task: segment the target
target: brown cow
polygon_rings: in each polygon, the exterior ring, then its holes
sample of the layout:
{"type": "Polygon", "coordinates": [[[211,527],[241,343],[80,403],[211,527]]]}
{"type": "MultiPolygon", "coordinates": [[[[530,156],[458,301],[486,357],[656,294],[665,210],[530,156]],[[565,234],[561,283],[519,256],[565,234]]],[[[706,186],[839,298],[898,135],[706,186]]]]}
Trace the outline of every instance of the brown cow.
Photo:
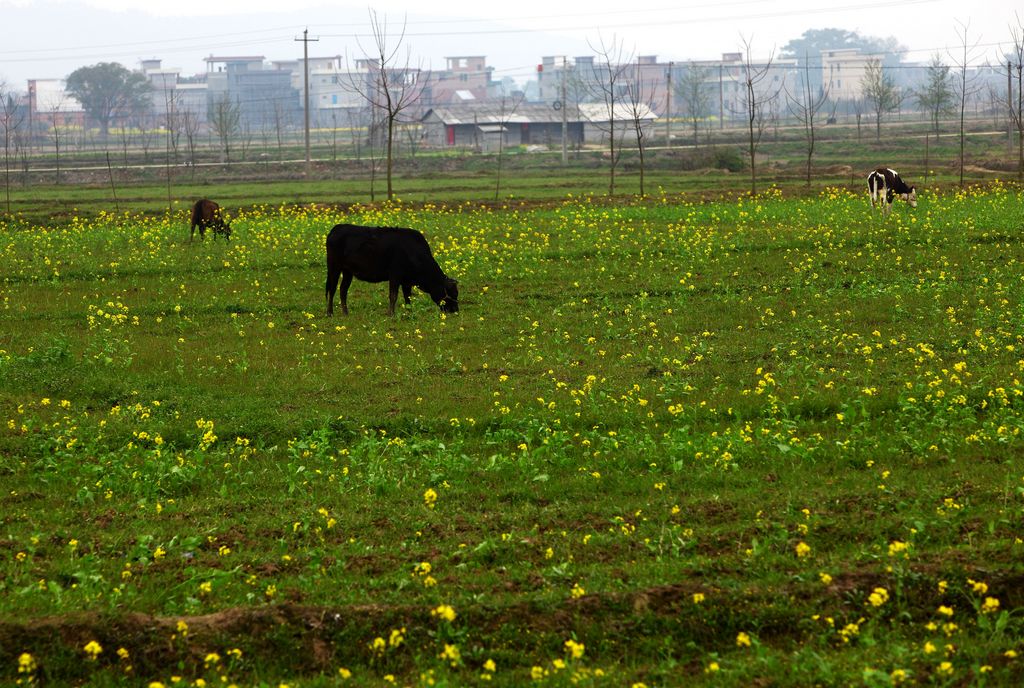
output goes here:
{"type": "Polygon", "coordinates": [[[193,240],[195,231],[198,226],[201,240],[204,239],[206,227],[212,228],[215,238],[218,233],[223,235],[226,241],[230,240],[231,227],[224,217],[218,204],[207,199],[202,199],[195,202],[192,208],[190,242],[193,240]]]}

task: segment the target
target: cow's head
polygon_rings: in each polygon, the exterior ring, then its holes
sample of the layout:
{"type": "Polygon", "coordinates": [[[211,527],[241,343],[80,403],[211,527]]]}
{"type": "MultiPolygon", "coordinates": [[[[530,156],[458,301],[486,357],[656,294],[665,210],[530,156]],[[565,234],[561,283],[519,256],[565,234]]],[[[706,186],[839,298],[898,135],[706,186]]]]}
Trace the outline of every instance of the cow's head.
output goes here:
{"type": "Polygon", "coordinates": [[[443,293],[438,301],[443,312],[450,313],[457,313],[459,309],[458,304],[458,286],[457,281],[446,276],[443,281],[443,293]]]}
{"type": "Polygon", "coordinates": [[[909,193],[902,195],[904,200],[907,201],[912,208],[916,208],[917,203],[917,199],[916,188],[912,186],[909,193]]]}
{"type": "Polygon", "coordinates": [[[216,220],[220,227],[220,231],[224,236],[226,240],[229,240],[232,232],[232,229],[230,225],[230,217],[226,214],[222,214],[216,220]]]}

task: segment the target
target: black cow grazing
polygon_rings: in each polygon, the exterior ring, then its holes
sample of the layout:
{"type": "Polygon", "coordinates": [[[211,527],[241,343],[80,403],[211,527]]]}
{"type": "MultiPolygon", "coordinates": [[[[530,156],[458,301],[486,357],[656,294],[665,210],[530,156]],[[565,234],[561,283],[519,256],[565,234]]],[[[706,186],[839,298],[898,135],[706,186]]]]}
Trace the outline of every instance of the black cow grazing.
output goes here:
{"type": "Polygon", "coordinates": [[[203,241],[206,228],[211,228],[215,236],[219,234],[224,236],[226,241],[230,240],[231,230],[229,223],[225,220],[219,205],[207,199],[202,199],[195,202],[192,209],[190,243],[193,239],[195,231],[198,226],[201,239],[203,241]]]}
{"type": "Polygon", "coordinates": [[[334,294],[340,276],[342,277],[340,293],[342,312],[347,315],[347,293],[353,277],[369,282],[389,281],[389,315],[393,316],[399,287],[401,287],[406,304],[410,304],[410,293],[413,285],[428,293],[445,313],[458,313],[458,289],[456,280],[448,277],[437,263],[423,234],[413,229],[389,227],[369,227],[338,223],[329,233],[326,240],[327,262],[327,278],[326,282],[327,314],[332,316],[334,294]]]}
{"type": "Polygon", "coordinates": [[[916,188],[905,183],[896,171],[888,168],[877,168],[868,175],[867,181],[873,210],[878,201],[882,202],[882,214],[887,217],[890,212],[895,195],[899,195],[904,200],[908,202],[911,207],[916,207],[917,201],[916,188]]]}

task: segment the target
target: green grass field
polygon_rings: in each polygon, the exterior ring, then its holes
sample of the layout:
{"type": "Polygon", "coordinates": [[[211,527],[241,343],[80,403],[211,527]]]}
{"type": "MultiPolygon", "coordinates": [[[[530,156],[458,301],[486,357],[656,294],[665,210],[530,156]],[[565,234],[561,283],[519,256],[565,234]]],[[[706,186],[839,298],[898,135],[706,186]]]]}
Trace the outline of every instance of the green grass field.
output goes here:
{"type": "Polygon", "coordinates": [[[232,242],[188,242],[184,214],[74,217],[48,229],[9,227],[0,245],[0,682],[47,685],[502,685],[1018,685],[1024,671],[1024,257],[1021,189],[996,182],[958,192],[924,192],[915,210],[900,202],[887,222],[869,214],[865,195],[834,188],[794,198],[773,189],[756,197],[700,203],[674,194],[612,204],[575,196],[541,206],[461,204],[369,207],[247,206],[235,217],[232,242]],[[415,227],[426,234],[442,267],[460,281],[461,313],[444,317],[423,293],[388,319],[386,285],[352,284],[349,317],[324,318],[324,236],[338,221],[415,227]]]}

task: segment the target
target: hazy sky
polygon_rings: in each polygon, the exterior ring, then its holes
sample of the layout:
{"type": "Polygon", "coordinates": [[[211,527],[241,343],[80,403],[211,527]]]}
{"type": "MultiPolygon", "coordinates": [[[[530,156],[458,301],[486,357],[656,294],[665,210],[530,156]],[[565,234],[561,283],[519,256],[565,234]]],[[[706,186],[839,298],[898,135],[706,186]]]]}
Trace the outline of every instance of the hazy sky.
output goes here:
{"type": "MultiPolygon", "coordinates": [[[[591,55],[588,41],[622,39],[627,50],[665,60],[710,59],[738,49],[741,34],[752,38],[755,56],[763,56],[811,28],[841,28],[876,37],[894,36],[910,50],[907,60],[924,61],[933,53],[956,45],[958,21],[969,22],[969,41],[977,44],[975,62],[998,56],[1007,45],[1020,0],[835,0],[676,0],[651,0],[638,4],[606,0],[520,0],[515,3],[450,0],[432,3],[403,0],[376,0],[372,6],[397,34],[406,19],[406,41],[415,62],[427,67],[443,67],[445,56],[486,55],[498,78],[510,75],[521,83],[532,76],[542,55],[591,55]]],[[[118,61],[133,69],[141,58],[162,57],[164,66],[181,68],[186,75],[203,71],[206,55],[263,55],[272,60],[301,57],[301,44],[294,41],[306,25],[319,42],[311,45],[311,56],[361,55],[355,35],[367,36],[368,5],[310,0],[89,0],[0,0],[0,79],[22,89],[27,78],[63,77],[77,67],[102,61],[118,61]]]]}

